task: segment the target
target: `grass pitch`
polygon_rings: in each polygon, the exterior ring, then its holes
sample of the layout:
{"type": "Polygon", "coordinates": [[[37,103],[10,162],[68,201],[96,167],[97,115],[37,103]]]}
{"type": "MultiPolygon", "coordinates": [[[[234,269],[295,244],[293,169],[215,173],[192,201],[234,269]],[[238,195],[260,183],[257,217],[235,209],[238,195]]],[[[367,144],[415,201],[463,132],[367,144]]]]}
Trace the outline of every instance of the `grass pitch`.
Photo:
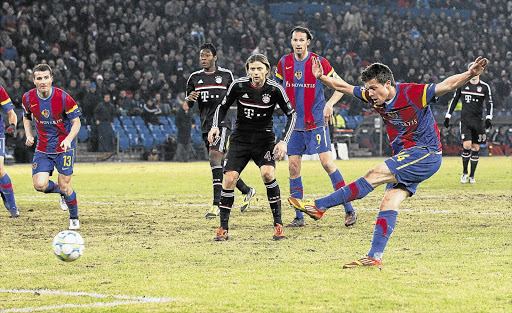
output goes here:
{"type": "MultiPolygon", "coordinates": [[[[369,250],[379,203],[384,191],[383,185],[366,197],[353,203],[359,214],[359,220],[354,228],[343,227],[343,208],[332,209],[318,222],[308,218],[306,228],[285,230],[288,240],[274,242],[271,213],[266,198],[266,192],[257,168],[251,162],[241,177],[258,191],[247,212],[239,212],[242,197],[238,191],[230,222],[230,241],[213,242],[218,221],[203,218],[211,203],[211,174],[208,163],[180,163],[76,164],[73,185],[78,194],[79,211],[82,227],[79,231],[86,243],[85,254],[73,263],[62,262],[53,255],[51,245],[53,237],[68,226],[68,213],[60,210],[57,195],[38,194],[32,187],[30,165],[7,166],[7,170],[13,182],[21,217],[10,219],[6,210],[0,215],[0,312],[278,312],[512,312],[512,158],[480,158],[476,177],[477,184],[460,185],[461,158],[444,158],[440,171],[420,186],[416,195],[404,202],[399,212],[397,226],[384,252],[384,267],[342,270],[342,265],[366,254],[369,250]]],[[[303,162],[303,178],[306,198],[326,195],[332,191],[330,181],[318,161],[303,162]]],[[[336,162],[348,183],[355,180],[384,159],[355,159],[336,162]]],[[[283,222],[290,222],[295,214],[286,201],[289,186],[286,162],[280,162],[277,169],[283,202],[283,222]]]]}

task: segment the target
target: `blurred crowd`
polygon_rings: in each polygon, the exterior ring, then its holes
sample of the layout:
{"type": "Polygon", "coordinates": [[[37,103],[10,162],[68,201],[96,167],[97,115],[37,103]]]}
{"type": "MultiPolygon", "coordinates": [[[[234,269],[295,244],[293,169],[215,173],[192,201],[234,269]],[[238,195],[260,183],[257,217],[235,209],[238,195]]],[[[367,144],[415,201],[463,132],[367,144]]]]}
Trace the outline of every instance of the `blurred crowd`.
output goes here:
{"type": "MultiPolygon", "coordinates": [[[[106,111],[96,109],[105,102],[107,93],[113,109],[106,110],[111,115],[144,115],[153,120],[155,115],[176,115],[183,101],[186,81],[192,72],[199,69],[198,46],[205,42],[212,42],[218,49],[218,65],[230,69],[236,77],[245,76],[244,61],[252,53],[264,53],[274,67],[282,55],[292,52],[288,32],[296,25],[304,25],[311,29],[315,36],[310,50],[326,57],[340,76],[349,82],[358,84],[361,68],[373,62],[381,62],[390,66],[397,81],[418,82],[439,82],[448,76],[465,70],[468,62],[480,55],[487,57],[490,63],[482,79],[491,85],[496,110],[512,110],[512,0],[455,0],[381,1],[363,0],[346,4],[342,7],[326,4],[321,12],[306,14],[302,8],[289,20],[274,20],[267,4],[273,1],[223,0],[219,1],[189,0],[157,1],[115,0],[58,0],[41,1],[18,0],[2,2],[0,28],[0,84],[6,88],[16,107],[21,110],[21,98],[24,92],[33,88],[31,68],[37,63],[46,62],[53,67],[54,86],[63,88],[79,103],[84,114],[84,123],[95,123],[106,111]],[[416,17],[408,9],[403,16],[398,8],[431,8],[416,17]],[[464,19],[457,10],[470,10],[470,17],[464,19]]],[[[348,96],[341,100],[351,115],[359,115],[369,108],[359,105],[352,105],[348,96]]],[[[447,104],[447,98],[440,101],[443,106],[447,104]]]]}

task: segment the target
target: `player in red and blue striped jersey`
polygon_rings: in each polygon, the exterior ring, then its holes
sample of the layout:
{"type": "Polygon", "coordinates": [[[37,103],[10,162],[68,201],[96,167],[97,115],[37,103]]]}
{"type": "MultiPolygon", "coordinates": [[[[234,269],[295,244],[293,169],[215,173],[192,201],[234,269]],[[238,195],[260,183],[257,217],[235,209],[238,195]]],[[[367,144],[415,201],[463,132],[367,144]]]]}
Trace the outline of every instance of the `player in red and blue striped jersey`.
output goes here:
{"type": "Polygon", "coordinates": [[[315,219],[319,219],[329,207],[362,198],[382,184],[387,184],[385,194],[380,206],[370,251],[367,256],[356,261],[345,264],[344,268],[363,266],[382,265],[382,255],[388,240],[395,227],[398,207],[406,198],[414,194],[419,183],[427,179],[437,172],[441,165],[441,147],[438,128],[428,104],[434,103],[437,97],[454,90],[467,83],[471,78],[481,74],[489,60],[478,57],[475,62],[466,72],[454,75],[437,84],[421,84],[395,83],[392,72],[387,66],[380,63],[373,63],[363,71],[361,78],[366,87],[355,87],[338,78],[333,78],[323,75],[321,63],[316,57],[313,61],[313,73],[327,86],[371,104],[381,116],[386,124],[386,128],[393,150],[394,155],[375,167],[362,177],[326,197],[310,202],[292,198],[288,198],[292,206],[302,210],[315,219]]]}
{"type": "Polygon", "coordinates": [[[73,98],[63,90],[52,86],[53,78],[51,68],[46,64],[39,64],[34,67],[34,83],[36,87],[23,95],[22,102],[24,110],[23,121],[27,139],[25,144],[31,147],[34,143],[31,127],[31,121],[34,120],[38,137],[32,165],[32,173],[34,188],[38,191],[46,193],[59,193],[66,206],[61,205],[62,210],[69,209],[70,221],[69,229],[79,229],[78,209],[76,196],[76,192],[72,189],[71,184],[75,154],[75,139],[81,125],[80,120],[81,112],[73,98]],[[58,184],[49,179],[55,167],[59,173],[58,178],[58,184]]]}
{"type": "Polygon", "coordinates": [[[3,86],[0,86],[0,103],[2,108],[8,115],[9,126],[6,129],[3,120],[0,115],[0,188],[0,193],[5,207],[10,213],[10,217],[14,218],[19,217],[19,211],[16,204],[11,180],[8,174],[6,173],[4,164],[5,152],[5,133],[13,135],[16,132],[17,116],[14,110],[14,106],[3,86]]]}
{"type": "MultiPolygon", "coordinates": [[[[294,52],[282,57],[278,63],[274,79],[283,86],[297,114],[297,120],[295,128],[288,144],[288,148],[290,183],[290,193],[292,197],[302,199],[303,195],[303,185],[301,175],[301,162],[303,153],[309,155],[318,153],[319,158],[324,169],[328,174],[335,190],[345,186],[344,178],[333,162],[331,155],[331,144],[329,131],[327,124],[332,123],[333,113],[332,107],[340,100],[343,94],[336,91],[326,104],[323,85],[312,73],[312,57],[318,58],[322,64],[323,74],[329,77],[337,77],[335,71],[326,59],[308,51],[308,47],[313,37],[309,30],[305,27],[297,26],[291,32],[291,42],[294,52]]],[[[346,214],[344,223],[347,227],[356,224],[357,215],[351,204],[344,204],[346,214]]],[[[305,225],[301,210],[296,210],[296,216],[292,222],[286,225],[290,227],[301,227],[305,225]]]]}

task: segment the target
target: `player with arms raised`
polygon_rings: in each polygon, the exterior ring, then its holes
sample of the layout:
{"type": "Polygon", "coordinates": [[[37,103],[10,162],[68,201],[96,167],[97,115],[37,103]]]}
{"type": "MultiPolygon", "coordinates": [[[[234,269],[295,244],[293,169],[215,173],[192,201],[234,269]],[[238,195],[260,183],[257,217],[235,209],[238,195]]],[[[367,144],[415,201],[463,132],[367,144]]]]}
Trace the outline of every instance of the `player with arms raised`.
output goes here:
{"type": "Polygon", "coordinates": [[[32,134],[31,121],[34,120],[38,137],[36,149],[32,164],[32,175],[34,188],[39,192],[50,193],[60,193],[66,205],[63,209],[69,209],[70,221],[69,229],[80,229],[76,194],[71,185],[71,176],[73,172],[75,145],[75,138],[81,126],[80,120],[81,112],[76,103],[71,96],[62,90],[52,86],[53,78],[51,67],[46,64],[39,64],[33,68],[35,88],[23,94],[22,102],[24,110],[23,122],[26,135],[26,145],[31,147],[34,143],[34,138],[32,134]],[[49,179],[55,167],[58,172],[58,185],[49,179]]]}
{"type": "Polygon", "coordinates": [[[326,197],[311,201],[304,201],[294,198],[288,198],[291,205],[318,220],[328,208],[357,199],[363,198],[381,184],[387,184],[385,193],[376,222],[371,248],[366,257],[344,265],[344,268],[363,266],[381,266],[383,252],[390,236],[395,228],[398,208],[401,203],[416,192],[418,184],[435,174],[441,166],[442,156],[439,131],[429,105],[436,101],[437,97],[452,91],[468,82],[471,78],[481,74],[487,64],[487,59],[478,57],[467,72],[450,76],[438,84],[395,83],[393,75],[389,67],[380,63],[373,63],[364,70],[361,77],[365,87],[352,86],[340,78],[325,77],[320,61],[314,57],[312,70],[315,76],[329,87],[371,104],[384,120],[394,155],[372,169],[362,177],[326,197]]]}
{"type": "Polygon", "coordinates": [[[219,121],[223,120],[230,106],[237,101],[237,114],[236,127],[230,138],[230,144],[227,154],[224,169],[225,176],[219,204],[220,212],[220,225],[215,240],[224,241],[228,239],[229,221],[230,212],[234,201],[234,188],[240,174],[248,163],[252,159],[260,169],[260,173],[267,190],[267,195],[274,221],[274,240],[285,239],[281,216],[281,202],[279,186],[275,178],[276,159],[280,160],[286,156],[287,144],[296,121],[296,115],[286,94],[281,86],[273,80],[268,79],[271,67],[266,57],[260,54],[255,54],[248,58],[245,65],[248,76],[236,80],[230,85],[225,99],[217,108],[211,129],[208,135],[209,142],[213,142],[215,137],[219,135],[219,121]],[[273,113],[277,104],[288,118],[283,139],[276,144],[273,129],[273,113]]]}
{"type": "MultiPolygon", "coordinates": [[[[220,121],[219,125],[220,133],[211,144],[208,141],[208,132],[211,128],[214,114],[217,107],[226,95],[227,89],[233,80],[233,75],[229,70],[216,66],[217,55],[215,46],[210,43],[204,43],[200,49],[200,62],[202,69],[191,74],[187,82],[187,94],[186,101],[189,108],[192,108],[196,100],[199,106],[201,125],[203,140],[209,151],[209,158],[213,180],[213,204],[210,210],[206,215],[206,218],[213,218],[217,216],[219,210],[218,205],[220,198],[220,193],[222,188],[223,168],[222,164],[225,156],[231,122],[227,117],[220,121]]],[[[244,183],[242,179],[238,179],[236,186],[245,196],[241,209],[242,213],[249,206],[251,198],[255,195],[255,189],[248,186],[244,183]]]]}
{"type": "MultiPolygon", "coordinates": [[[[297,26],[291,32],[291,42],[294,52],[282,57],[278,63],[275,75],[275,80],[282,84],[297,114],[297,121],[288,146],[290,185],[290,195],[301,200],[303,196],[303,185],[301,175],[301,163],[303,154],[311,155],[317,153],[324,169],[327,173],[335,190],[345,186],[344,178],[333,162],[331,155],[331,144],[329,130],[327,124],[332,123],[333,105],[337,103],[344,94],[335,92],[328,102],[325,101],[323,85],[311,72],[312,57],[317,57],[322,64],[326,76],[337,77],[335,71],[326,59],[308,51],[308,47],[313,37],[309,30],[305,27],[297,26]]],[[[345,212],[345,226],[353,226],[357,220],[357,215],[351,204],[344,204],[345,212]]],[[[296,216],[292,222],[286,225],[290,227],[300,227],[305,226],[302,212],[296,209],[296,216]]]]}

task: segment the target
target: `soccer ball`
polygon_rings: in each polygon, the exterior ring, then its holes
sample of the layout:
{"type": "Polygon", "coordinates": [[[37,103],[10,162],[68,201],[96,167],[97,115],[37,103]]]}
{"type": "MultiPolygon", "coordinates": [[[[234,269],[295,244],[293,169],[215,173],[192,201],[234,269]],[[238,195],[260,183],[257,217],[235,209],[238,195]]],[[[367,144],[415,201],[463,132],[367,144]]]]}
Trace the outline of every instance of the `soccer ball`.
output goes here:
{"type": "Polygon", "coordinates": [[[70,262],[74,261],[80,257],[83,253],[85,248],[84,241],[81,235],[74,231],[66,230],[58,233],[54,238],[52,244],[54,254],[61,260],[66,262],[70,262]]]}

